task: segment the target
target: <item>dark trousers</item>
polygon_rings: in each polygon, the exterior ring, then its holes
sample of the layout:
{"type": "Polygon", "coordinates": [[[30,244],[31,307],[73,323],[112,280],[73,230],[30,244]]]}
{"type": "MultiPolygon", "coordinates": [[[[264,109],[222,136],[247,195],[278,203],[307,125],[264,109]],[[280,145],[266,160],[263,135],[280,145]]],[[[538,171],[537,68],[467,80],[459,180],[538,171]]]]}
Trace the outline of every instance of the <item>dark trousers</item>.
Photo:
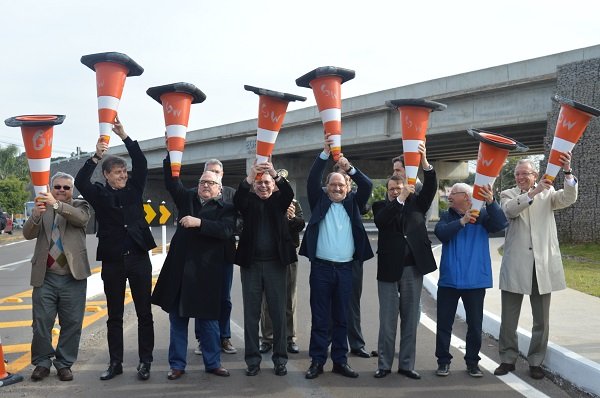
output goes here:
{"type": "Polygon", "coordinates": [[[347,339],[347,318],[348,304],[352,290],[352,261],[341,265],[333,265],[322,263],[318,258],[311,263],[311,271],[309,279],[310,285],[310,302],[312,317],[311,335],[309,349],[309,355],[312,361],[323,365],[326,361],[331,329],[331,360],[338,365],[347,363],[348,344],[347,339]]]}
{"type": "MultiPolygon", "coordinates": [[[[220,333],[220,340],[231,338],[230,320],[232,308],[231,295],[231,291],[233,276],[233,264],[226,264],[223,269],[224,270],[221,291],[221,313],[218,321],[220,333]]],[[[202,320],[199,319],[195,321],[195,336],[197,341],[201,342],[201,331],[202,325],[200,324],[202,320]]]]}
{"type": "Polygon", "coordinates": [[[348,307],[347,322],[348,342],[351,350],[358,350],[365,347],[365,342],[362,334],[361,325],[361,309],[360,305],[363,283],[363,262],[359,260],[354,260],[352,263],[352,292],[348,307]]]}
{"type": "Polygon", "coordinates": [[[31,345],[31,357],[33,365],[50,368],[52,364],[58,369],[71,367],[77,358],[85,307],[87,280],[75,280],[70,274],[61,276],[47,271],[42,286],[33,288],[32,297],[32,321],[33,337],[31,345]],[[52,345],[52,330],[58,314],[60,333],[56,349],[52,345]]]}
{"type": "Polygon", "coordinates": [[[138,320],[138,345],[139,361],[144,362],[152,362],[153,358],[152,354],[154,345],[153,317],[151,310],[151,277],[152,267],[148,253],[126,255],[119,261],[103,262],[101,275],[104,283],[104,291],[106,296],[108,309],[107,336],[111,363],[123,363],[123,324],[124,304],[126,281],[128,280],[138,320]]]}
{"type": "Polygon", "coordinates": [[[287,278],[288,266],[275,261],[265,261],[255,260],[247,267],[240,267],[241,276],[244,317],[244,329],[245,361],[248,366],[260,365],[262,358],[259,348],[259,326],[263,293],[264,291],[273,325],[273,337],[274,341],[272,359],[275,366],[287,363],[288,357],[286,347],[286,323],[285,308],[287,292],[287,278]]]}
{"type": "Polygon", "coordinates": [[[482,341],[482,328],[484,301],[486,290],[485,288],[475,289],[457,289],[446,287],[438,287],[437,298],[437,317],[436,350],[435,354],[438,359],[438,364],[450,364],[453,357],[449,351],[452,332],[452,328],[457,308],[459,298],[462,298],[466,316],[466,320],[468,328],[466,338],[466,353],[464,357],[467,366],[477,365],[480,359],[479,354],[482,341]]]}
{"type": "MultiPolygon", "coordinates": [[[[169,362],[171,369],[181,370],[185,370],[187,363],[188,326],[189,318],[179,316],[176,310],[169,313],[170,327],[169,362]]],[[[219,329],[217,320],[200,319],[196,318],[195,328],[197,333],[199,333],[199,338],[202,342],[202,356],[206,372],[221,367],[220,354],[221,347],[219,336],[219,329]]]]}

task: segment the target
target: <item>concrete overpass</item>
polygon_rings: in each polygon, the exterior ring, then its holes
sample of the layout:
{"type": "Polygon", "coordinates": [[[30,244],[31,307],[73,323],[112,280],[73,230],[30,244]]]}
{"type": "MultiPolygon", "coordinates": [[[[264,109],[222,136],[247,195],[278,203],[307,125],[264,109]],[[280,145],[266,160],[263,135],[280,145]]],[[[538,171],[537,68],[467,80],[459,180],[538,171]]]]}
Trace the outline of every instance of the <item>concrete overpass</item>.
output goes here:
{"type": "MultiPolygon", "coordinates": [[[[557,92],[557,81],[561,65],[600,59],[600,45],[566,52],[442,78],[345,99],[342,104],[343,152],[356,165],[373,178],[385,178],[391,171],[390,159],[402,152],[399,117],[396,111],[385,106],[385,100],[404,98],[423,98],[438,101],[449,105],[446,111],[432,113],[427,138],[428,158],[434,162],[440,178],[458,178],[466,172],[465,160],[477,158],[478,143],[466,134],[466,129],[472,127],[481,128],[509,136],[530,147],[530,154],[543,154],[549,121],[555,106],[550,98],[557,92]]],[[[254,159],[257,121],[253,119],[189,132],[183,160],[182,175],[186,184],[193,185],[201,173],[205,160],[218,157],[225,165],[225,185],[236,186],[245,175],[247,164],[254,159]]],[[[305,204],[305,176],[310,165],[323,144],[323,130],[317,107],[311,107],[288,112],[276,143],[273,159],[276,168],[287,168],[299,198],[305,204]]],[[[162,161],[166,151],[163,136],[139,142],[148,159],[150,171],[149,197],[163,200],[165,194],[162,182],[162,161]]],[[[111,148],[111,153],[126,156],[124,145],[111,148]]],[[[312,92],[299,89],[298,93],[311,97],[312,92]]],[[[581,83],[594,89],[594,81],[581,83]]],[[[562,91],[562,95],[569,96],[573,93],[562,91]]]]}

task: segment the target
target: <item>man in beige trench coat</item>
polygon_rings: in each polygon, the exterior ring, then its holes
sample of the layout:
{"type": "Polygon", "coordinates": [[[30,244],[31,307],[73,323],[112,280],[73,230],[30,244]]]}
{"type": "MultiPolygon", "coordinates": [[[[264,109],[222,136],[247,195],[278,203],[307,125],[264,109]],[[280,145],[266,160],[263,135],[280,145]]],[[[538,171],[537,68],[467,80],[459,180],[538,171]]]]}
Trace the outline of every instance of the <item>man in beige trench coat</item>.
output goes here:
{"type": "Polygon", "coordinates": [[[494,375],[504,375],[515,369],[515,363],[519,354],[516,329],[517,329],[523,295],[529,295],[533,318],[532,335],[527,357],[531,378],[540,379],[544,377],[541,365],[546,354],[549,331],[549,310],[551,298],[551,292],[565,289],[566,285],[557,235],[554,211],[571,205],[577,200],[578,184],[570,169],[571,153],[561,155],[564,177],[564,188],[556,191],[548,179],[537,182],[538,172],[534,164],[528,159],[522,159],[517,163],[514,173],[517,187],[503,191],[501,195],[501,205],[510,224],[507,229],[500,275],[500,283],[502,308],[499,340],[500,366],[495,370],[494,375]]]}

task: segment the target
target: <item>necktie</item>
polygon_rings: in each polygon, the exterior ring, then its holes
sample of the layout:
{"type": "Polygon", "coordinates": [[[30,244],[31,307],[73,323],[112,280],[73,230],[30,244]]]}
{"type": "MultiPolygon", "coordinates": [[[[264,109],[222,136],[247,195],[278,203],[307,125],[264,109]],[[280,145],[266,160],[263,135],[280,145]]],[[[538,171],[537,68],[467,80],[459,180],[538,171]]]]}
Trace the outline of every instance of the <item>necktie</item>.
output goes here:
{"type": "Polygon", "coordinates": [[[60,236],[60,232],[58,228],[58,219],[57,221],[58,214],[55,214],[54,222],[53,223],[51,233],[51,238],[48,255],[47,262],[47,267],[52,267],[56,263],[58,266],[63,267],[67,265],[67,261],[60,236]]]}

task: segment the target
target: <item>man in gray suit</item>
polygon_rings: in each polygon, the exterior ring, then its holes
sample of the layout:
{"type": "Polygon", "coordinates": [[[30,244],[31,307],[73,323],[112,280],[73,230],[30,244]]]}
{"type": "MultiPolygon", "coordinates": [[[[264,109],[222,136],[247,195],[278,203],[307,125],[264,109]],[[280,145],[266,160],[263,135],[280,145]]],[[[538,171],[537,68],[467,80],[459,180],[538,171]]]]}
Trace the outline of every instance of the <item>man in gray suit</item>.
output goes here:
{"type": "Polygon", "coordinates": [[[517,330],[523,296],[529,294],[533,319],[533,325],[527,359],[529,363],[531,378],[542,379],[544,375],[541,365],[546,355],[549,332],[549,310],[552,291],[565,289],[566,285],[557,235],[554,211],[570,206],[577,200],[578,186],[570,167],[571,153],[561,154],[564,178],[564,189],[554,190],[551,180],[543,179],[536,183],[539,172],[531,160],[525,159],[518,161],[514,173],[517,187],[501,192],[501,205],[509,222],[505,241],[499,281],[502,307],[499,340],[500,366],[495,370],[494,375],[503,375],[515,370],[515,363],[519,354],[517,334],[517,330]]]}
{"type": "Polygon", "coordinates": [[[33,209],[32,215],[23,226],[23,234],[26,239],[37,239],[32,261],[31,282],[33,289],[32,297],[33,337],[31,347],[32,364],[36,366],[30,378],[34,381],[39,381],[49,376],[51,364],[57,369],[58,378],[62,381],[73,381],[71,367],[77,358],[85,306],[87,282],[86,278],[91,274],[86,248],[86,237],[85,230],[90,216],[88,201],[72,198],[73,194],[74,178],[69,174],[58,172],[51,178],[51,191],[47,193],[42,192],[33,209]],[[60,333],[56,350],[52,346],[52,330],[57,314],[59,319],[60,333]]]}

